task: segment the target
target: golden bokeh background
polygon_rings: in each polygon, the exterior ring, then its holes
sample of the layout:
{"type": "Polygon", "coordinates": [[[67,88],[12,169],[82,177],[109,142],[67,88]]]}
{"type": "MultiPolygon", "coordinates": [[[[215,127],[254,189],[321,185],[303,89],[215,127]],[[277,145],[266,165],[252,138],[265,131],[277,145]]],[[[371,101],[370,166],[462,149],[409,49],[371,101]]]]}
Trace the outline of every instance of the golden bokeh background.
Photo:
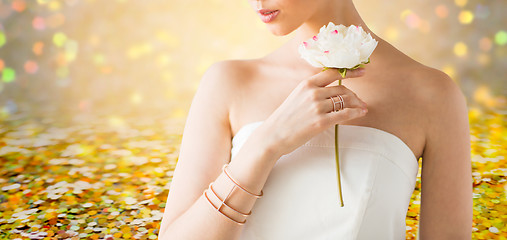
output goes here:
{"type": "MultiPolygon", "coordinates": [[[[2,113],[3,117],[19,110],[45,107],[68,111],[103,111],[113,113],[127,108],[132,111],[155,108],[176,112],[181,116],[185,115],[203,72],[213,63],[222,60],[262,57],[286,41],[293,35],[278,37],[270,33],[246,1],[227,1],[219,0],[205,1],[191,0],[187,1],[69,0],[2,0],[0,4],[0,68],[2,80],[0,84],[2,113]]],[[[360,0],[355,2],[360,13],[373,31],[413,58],[427,65],[443,70],[459,83],[471,104],[484,104],[490,107],[505,106],[505,78],[507,42],[506,20],[502,12],[506,4],[500,1],[426,1],[422,2],[404,1],[389,2],[360,0]]]]}
{"type": "MultiPolygon", "coordinates": [[[[193,96],[203,74],[211,64],[221,60],[254,58],[264,56],[286,42],[293,34],[281,37],[272,35],[251,8],[247,1],[205,0],[146,0],[0,0],[0,188],[0,238],[49,239],[65,237],[96,239],[155,239],[177,157],[184,122],[193,96]]],[[[374,32],[417,61],[445,72],[458,84],[467,98],[471,128],[474,183],[474,239],[507,239],[506,158],[507,133],[506,118],[507,34],[506,1],[467,0],[389,1],[355,0],[356,7],[367,24],[374,32]]],[[[420,178],[407,215],[407,238],[415,240],[420,202],[420,178]]]]}

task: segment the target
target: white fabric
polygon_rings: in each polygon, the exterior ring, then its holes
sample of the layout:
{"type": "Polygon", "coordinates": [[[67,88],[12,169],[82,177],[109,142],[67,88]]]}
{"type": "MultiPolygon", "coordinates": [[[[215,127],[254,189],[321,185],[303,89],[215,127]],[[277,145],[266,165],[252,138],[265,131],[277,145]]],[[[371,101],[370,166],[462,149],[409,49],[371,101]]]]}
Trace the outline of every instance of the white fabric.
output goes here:
{"type": "MultiPolygon", "coordinates": [[[[339,125],[339,146],[342,190],[345,207],[340,207],[336,170],[334,140],[334,126],[322,132],[294,151],[281,157],[275,165],[263,189],[264,196],[257,200],[252,210],[252,215],[248,217],[240,238],[242,240],[289,240],[330,239],[334,240],[357,239],[373,239],[382,240],[405,239],[406,226],[405,221],[408,208],[415,185],[418,169],[417,160],[410,148],[398,137],[385,131],[370,127],[350,125],[339,125]]],[[[263,121],[249,123],[242,127],[232,140],[231,159],[235,156],[249,136],[263,121]]]]}

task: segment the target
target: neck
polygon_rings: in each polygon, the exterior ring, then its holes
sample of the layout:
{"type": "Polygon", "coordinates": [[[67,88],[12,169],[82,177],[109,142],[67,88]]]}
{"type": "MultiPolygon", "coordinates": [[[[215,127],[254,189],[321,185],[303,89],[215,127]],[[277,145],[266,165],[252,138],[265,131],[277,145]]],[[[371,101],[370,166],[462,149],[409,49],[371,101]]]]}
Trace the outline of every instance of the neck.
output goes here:
{"type": "Polygon", "coordinates": [[[330,22],[332,22],[336,25],[342,24],[346,26],[352,25],[361,26],[367,32],[371,32],[364,22],[360,16],[353,3],[352,0],[342,0],[338,1],[329,1],[329,5],[323,6],[323,9],[319,9],[316,13],[300,26],[296,31],[296,36],[292,39],[297,42],[301,42],[306,40],[317,34],[322,26],[326,25],[330,22]]]}

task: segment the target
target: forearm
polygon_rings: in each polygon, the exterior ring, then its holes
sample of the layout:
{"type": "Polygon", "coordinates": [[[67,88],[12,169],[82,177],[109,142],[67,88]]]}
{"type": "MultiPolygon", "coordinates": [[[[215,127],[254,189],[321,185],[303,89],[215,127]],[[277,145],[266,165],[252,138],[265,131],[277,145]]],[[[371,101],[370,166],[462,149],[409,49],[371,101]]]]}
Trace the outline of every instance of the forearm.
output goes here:
{"type": "MultiPolygon", "coordinates": [[[[459,184],[449,184],[451,187],[443,190],[447,195],[436,192],[423,192],[421,196],[421,203],[419,223],[419,240],[459,239],[471,239],[473,223],[473,192],[471,173],[465,175],[457,176],[453,179],[459,179],[459,182],[466,182],[470,183],[462,187],[455,187],[459,184]]],[[[438,184],[427,177],[426,184],[438,184]]],[[[425,187],[423,179],[422,190],[425,187]]],[[[425,185],[429,187],[432,185],[425,185]]],[[[452,181],[447,182],[452,183],[452,181]]]]}
{"type": "MultiPolygon", "coordinates": [[[[450,240],[457,239],[455,240],[467,239],[471,239],[472,235],[472,228],[465,227],[457,229],[458,230],[442,230],[442,228],[436,229],[430,229],[427,227],[425,228],[423,224],[422,226],[420,223],[418,233],[418,240],[450,240]]],[[[446,227],[451,228],[456,228],[456,226],[451,224],[450,224],[446,227]]]]}
{"type": "MultiPolygon", "coordinates": [[[[184,213],[172,222],[164,231],[160,233],[159,239],[223,239],[238,239],[243,226],[238,224],[219,213],[208,201],[203,193],[194,204],[184,213]]],[[[230,175],[244,188],[253,193],[260,193],[268,177],[271,170],[279,156],[272,148],[267,146],[265,140],[255,136],[252,134],[251,136],[231,161],[227,168],[230,175]]],[[[236,186],[227,199],[226,204],[240,212],[245,213],[250,212],[256,202],[256,198],[248,194],[236,186]]],[[[213,188],[222,201],[223,201],[235,185],[223,172],[216,179],[213,184],[213,188]]],[[[221,212],[237,221],[242,222],[248,218],[237,213],[228,207],[224,205],[220,209],[221,212]]],[[[211,202],[217,207],[220,207],[221,201],[208,189],[206,193],[211,202]]]]}

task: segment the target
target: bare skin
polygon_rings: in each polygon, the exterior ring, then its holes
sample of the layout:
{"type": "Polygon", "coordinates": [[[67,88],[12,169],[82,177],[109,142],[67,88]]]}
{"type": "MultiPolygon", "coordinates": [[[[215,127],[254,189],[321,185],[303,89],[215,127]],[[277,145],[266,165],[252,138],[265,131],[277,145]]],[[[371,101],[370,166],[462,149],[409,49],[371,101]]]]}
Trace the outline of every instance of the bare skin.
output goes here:
{"type": "MultiPolygon", "coordinates": [[[[425,142],[424,130],[421,126],[422,119],[419,112],[421,108],[414,95],[417,90],[416,79],[412,77],[414,69],[432,71],[420,65],[378,37],[380,43],[371,58],[371,63],[366,66],[366,74],[361,77],[343,80],[341,84],[353,91],[368,107],[368,115],[342,122],[341,125],[353,125],[373,127],[396,135],[406,143],[418,159],[422,154],[425,142]],[[396,72],[387,72],[383,69],[393,69],[396,65],[396,72]]],[[[237,98],[233,100],[230,112],[230,124],[234,136],[241,127],[252,122],[265,120],[287,97],[301,79],[316,74],[320,69],[295,70],[290,67],[279,64],[287,54],[273,55],[258,59],[246,60],[235,62],[242,67],[249,70],[244,70],[245,74],[241,76],[243,83],[237,98]],[[255,106],[255,111],[252,111],[252,106],[255,106]]],[[[337,81],[330,85],[338,85],[337,81]]]]}
{"type": "MultiPolygon", "coordinates": [[[[350,0],[276,0],[262,3],[262,8],[279,9],[280,13],[276,20],[265,25],[276,35],[284,35],[296,30],[297,36],[272,53],[259,59],[231,60],[214,64],[204,75],[191,107],[185,127],[178,161],[159,234],[160,239],[238,239],[242,227],[217,213],[204,198],[202,193],[212,181],[215,190],[223,198],[233,185],[221,172],[222,165],[230,161],[229,169],[239,182],[252,192],[259,192],[269,176],[270,171],[279,157],[292,151],[320,132],[337,124],[373,127],[398,136],[411,150],[416,158],[423,157],[421,210],[420,217],[420,239],[470,239],[472,224],[472,184],[470,158],[470,141],[466,101],[458,86],[444,73],[419,63],[404,54],[372,32],[364,23],[350,0]],[[322,71],[311,66],[298,56],[297,45],[316,34],[320,27],[330,22],[347,25],[360,25],[376,39],[379,43],[362,74],[356,70],[347,74],[340,87],[336,86],[340,77],[334,70],[322,71]],[[231,139],[245,125],[257,121],[264,121],[250,136],[234,159],[230,159],[231,139]],[[332,103],[328,96],[344,95],[346,109],[336,113],[332,113],[332,103]],[[364,108],[369,109],[365,115],[359,112],[364,108]]],[[[250,211],[256,200],[239,190],[230,196],[230,205],[243,212],[250,211]]],[[[224,207],[222,211],[240,221],[246,219],[238,216],[232,211],[224,207]]],[[[253,8],[257,7],[257,1],[250,1],[253,8]]]]}

